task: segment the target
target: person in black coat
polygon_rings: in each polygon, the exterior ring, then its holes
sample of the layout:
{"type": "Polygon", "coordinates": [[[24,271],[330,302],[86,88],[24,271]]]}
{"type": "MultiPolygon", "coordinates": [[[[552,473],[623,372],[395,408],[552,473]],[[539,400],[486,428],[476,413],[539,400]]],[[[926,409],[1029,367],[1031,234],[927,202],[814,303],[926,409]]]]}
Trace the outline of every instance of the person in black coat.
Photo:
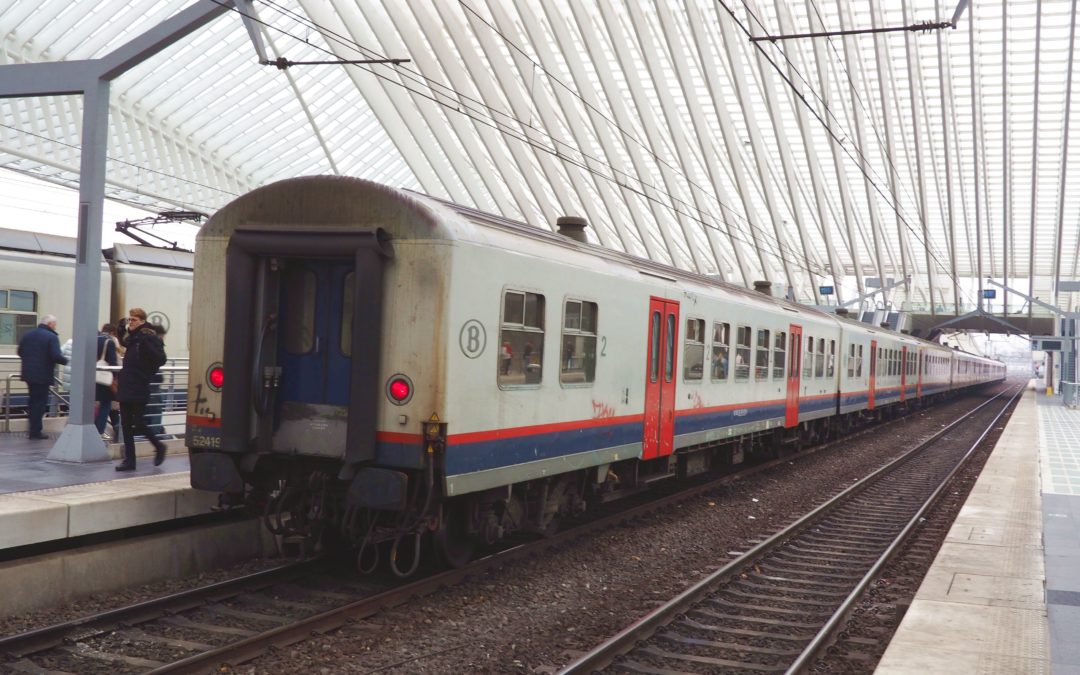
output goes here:
{"type": "Polygon", "coordinates": [[[57,321],[54,315],[44,315],[38,327],[26,333],[20,341],[17,352],[21,360],[21,379],[28,384],[29,396],[29,439],[45,439],[49,437],[43,433],[43,418],[47,406],[50,386],[54,379],[56,364],[67,364],[68,360],[61,351],[58,336],[55,329],[57,321]]]}
{"type": "Polygon", "coordinates": [[[152,328],[146,322],[146,312],[140,308],[132,308],[125,329],[120,332],[122,342],[126,347],[119,376],[119,389],[117,397],[121,410],[121,420],[124,438],[124,457],[122,463],[116,466],[116,471],[130,471],[135,469],[135,452],[134,437],[137,432],[146,437],[155,448],[155,466],[164,462],[165,446],[146,425],[145,412],[150,395],[150,385],[159,368],[166,361],[163,343],[152,328]]]}

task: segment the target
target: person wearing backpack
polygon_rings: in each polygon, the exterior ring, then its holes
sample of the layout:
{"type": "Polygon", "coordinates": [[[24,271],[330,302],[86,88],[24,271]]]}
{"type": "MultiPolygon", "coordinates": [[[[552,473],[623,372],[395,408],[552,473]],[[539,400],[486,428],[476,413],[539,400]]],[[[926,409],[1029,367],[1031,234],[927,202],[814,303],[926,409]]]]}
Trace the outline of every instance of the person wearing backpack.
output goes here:
{"type": "Polygon", "coordinates": [[[155,448],[154,465],[160,465],[164,460],[166,445],[147,427],[145,413],[151,391],[151,382],[166,359],[163,343],[151,326],[146,323],[147,312],[140,308],[132,308],[121,339],[126,348],[119,377],[119,389],[117,397],[121,408],[121,420],[124,438],[124,460],[116,467],[116,471],[133,471],[136,463],[134,437],[136,433],[145,436],[155,448]]]}

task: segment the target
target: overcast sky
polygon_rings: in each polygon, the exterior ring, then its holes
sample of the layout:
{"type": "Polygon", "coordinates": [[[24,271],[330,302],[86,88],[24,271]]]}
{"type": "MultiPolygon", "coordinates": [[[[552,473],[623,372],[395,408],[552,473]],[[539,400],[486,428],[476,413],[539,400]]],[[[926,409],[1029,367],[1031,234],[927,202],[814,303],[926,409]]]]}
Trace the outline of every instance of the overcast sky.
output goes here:
{"type": "MultiPolygon", "coordinates": [[[[72,237],[77,235],[78,192],[73,190],[33,178],[17,172],[0,169],[0,228],[20,229],[72,237]]],[[[105,200],[102,239],[104,248],[110,247],[114,240],[129,242],[127,238],[115,232],[115,222],[139,219],[152,214],[127,205],[105,200]]],[[[196,228],[186,224],[156,226],[151,231],[188,249],[193,247],[196,228]]]]}

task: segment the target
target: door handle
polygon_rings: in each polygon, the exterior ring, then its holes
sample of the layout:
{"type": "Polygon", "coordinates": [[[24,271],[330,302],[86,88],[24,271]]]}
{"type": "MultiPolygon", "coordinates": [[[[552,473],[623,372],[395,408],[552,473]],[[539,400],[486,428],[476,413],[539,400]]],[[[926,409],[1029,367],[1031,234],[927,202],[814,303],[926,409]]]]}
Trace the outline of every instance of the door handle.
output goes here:
{"type": "Polygon", "coordinates": [[[319,336],[315,336],[314,349],[314,353],[318,354],[319,352],[320,354],[320,344],[321,340],[319,336]]]}

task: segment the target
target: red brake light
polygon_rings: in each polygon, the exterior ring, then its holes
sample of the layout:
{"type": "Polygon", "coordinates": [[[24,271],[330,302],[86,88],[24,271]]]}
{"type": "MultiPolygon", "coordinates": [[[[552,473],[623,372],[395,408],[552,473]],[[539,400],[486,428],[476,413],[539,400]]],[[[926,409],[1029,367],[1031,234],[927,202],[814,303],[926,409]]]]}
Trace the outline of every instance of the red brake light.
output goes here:
{"type": "Polygon", "coordinates": [[[222,388],[224,381],[224,372],[223,367],[219,365],[215,365],[208,371],[208,381],[211,387],[216,390],[220,390],[222,388]]]}
{"type": "Polygon", "coordinates": [[[405,379],[394,379],[389,386],[389,393],[391,398],[396,402],[401,403],[408,399],[411,393],[411,386],[405,379]]]}

